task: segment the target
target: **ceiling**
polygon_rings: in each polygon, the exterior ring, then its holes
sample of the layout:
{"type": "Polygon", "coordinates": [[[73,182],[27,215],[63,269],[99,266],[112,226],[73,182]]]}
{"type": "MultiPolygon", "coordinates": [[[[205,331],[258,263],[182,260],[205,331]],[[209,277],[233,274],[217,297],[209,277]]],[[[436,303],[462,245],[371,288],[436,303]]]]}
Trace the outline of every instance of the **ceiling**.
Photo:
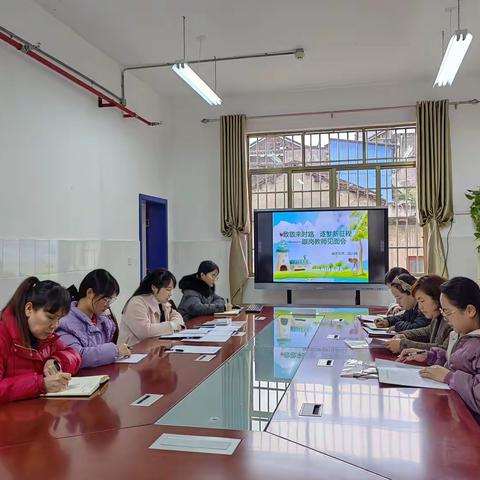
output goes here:
{"type": "MultiPolygon", "coordinates": [[[[304,48],[306,57],[300,61],[290,57],[252,59],[218,63],[217,82],[219,95],[246,94],[256,92],[289,92],[331,87],[421,81],[433,83],[441,58],[441,30],[445,29],[449,37],[450,19],[444,8],[457,4],[454,0],[144,0],[34,0],[92,44],[122,65],[175,61],[182,57],[182,14],[187,18],[187,59],[198,59],[200,52],[199,36],[206,37],[201,43],[201,57],[226,56],[304,48]]],[[[463,0],[461,4],[462,27],[470,30],[475,37],[458,75],[480,74],[480,0],[463,0]]],[[[190,94],[191,90],[168,68],[134,73],[152,85],[159,93],[172,96],[190,94]]],[[[213,65],[203,64],[200,68],[201,77],[213,86],[213,65]]]]}

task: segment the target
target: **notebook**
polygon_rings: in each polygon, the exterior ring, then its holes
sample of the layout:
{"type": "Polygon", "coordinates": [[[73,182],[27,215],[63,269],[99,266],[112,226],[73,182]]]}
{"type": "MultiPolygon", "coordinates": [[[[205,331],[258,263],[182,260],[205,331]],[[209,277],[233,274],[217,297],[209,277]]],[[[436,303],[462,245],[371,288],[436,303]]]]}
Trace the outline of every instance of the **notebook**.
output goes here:
{"type": "Polygon", "coordinates": [[[101,385],[109,380],[109,375],[98,375],[96,376],[72,377],[66,390],[60,392],[48,393],[41,396],[46,397],[87,397],[93,394],[101,385]]]}

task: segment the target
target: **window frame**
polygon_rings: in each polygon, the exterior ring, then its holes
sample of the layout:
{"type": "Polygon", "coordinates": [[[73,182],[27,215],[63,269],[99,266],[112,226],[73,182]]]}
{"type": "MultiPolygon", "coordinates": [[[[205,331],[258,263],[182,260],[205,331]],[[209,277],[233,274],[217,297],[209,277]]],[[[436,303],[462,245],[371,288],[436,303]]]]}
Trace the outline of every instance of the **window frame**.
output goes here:
{"type": "MultiPolygon", "coordinates": [[[[293,208],[293,198],[294,190],[292,185],[293,173],[314,173],[327,172],[329,176],[329,208],[337,208],[337,172],[352,170],[376,170],[376,199],[375,206],[381,206],[382,195],[381,178],[381,170],[404,168],[417,168],[416,155],[407,161],[369,161],[368,154],[368,143],[367,132],[373,130],[414,129],[416,134],[417,127],[415,123],[408,122],[404,123],[383,125],[370,125],[358,127],[346,127],[338,128],[259,132],[248,132],[246,136],[248,192],[248,206],[250,214],[250,233],[248,237],[248,262],[249,276],[254,277],[253,264],[254,260],[252,239],[253,235],[252,184],[252,177],[256,175],[281,174],[286,174],[287,203],[285,208],[293,208]],[[305,135],[312,134],[327,134],[348,132],[361,131],[362,150],[363,149],[361,162],[349,164],[306,165],[305,142],[305,135]],[[250,168],[250,137],[264,137],[287,136],[301,136],[301,166],[260,168],[250,168]]],[[[413,272],[418,275],[424,272],[413,272]]]]}

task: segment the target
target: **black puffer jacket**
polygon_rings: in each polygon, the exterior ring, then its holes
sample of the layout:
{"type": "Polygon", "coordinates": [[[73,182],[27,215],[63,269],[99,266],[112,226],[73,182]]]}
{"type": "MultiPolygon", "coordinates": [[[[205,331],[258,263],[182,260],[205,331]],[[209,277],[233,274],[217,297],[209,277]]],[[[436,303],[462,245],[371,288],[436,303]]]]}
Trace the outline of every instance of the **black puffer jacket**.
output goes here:
{"type": "Polygon", "coordinates": [[[198,278],[196,274],[184,276],[179,283],[179,288],[182,290],[183,296],[179,305],[178,310],[181,314],[184,320],[188,320],[198,316],[211,314],[225,311],[225,300],[215,293],[215,287],[211,288],[202,280],[198,278]]]}

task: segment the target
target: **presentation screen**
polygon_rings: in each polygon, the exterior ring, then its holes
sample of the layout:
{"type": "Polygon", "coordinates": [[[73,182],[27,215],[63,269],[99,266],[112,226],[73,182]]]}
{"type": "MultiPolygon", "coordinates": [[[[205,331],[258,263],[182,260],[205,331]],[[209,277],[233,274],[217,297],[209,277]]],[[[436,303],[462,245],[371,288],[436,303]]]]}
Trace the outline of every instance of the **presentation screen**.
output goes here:
{"type": "Polygon", "coordinates": [[[388,212],[386,208],[365,208],[354,209],[290,210],[255,210],[254,223],[255,253],[255,284],[382,284],[388,268],[388,212]]]}

